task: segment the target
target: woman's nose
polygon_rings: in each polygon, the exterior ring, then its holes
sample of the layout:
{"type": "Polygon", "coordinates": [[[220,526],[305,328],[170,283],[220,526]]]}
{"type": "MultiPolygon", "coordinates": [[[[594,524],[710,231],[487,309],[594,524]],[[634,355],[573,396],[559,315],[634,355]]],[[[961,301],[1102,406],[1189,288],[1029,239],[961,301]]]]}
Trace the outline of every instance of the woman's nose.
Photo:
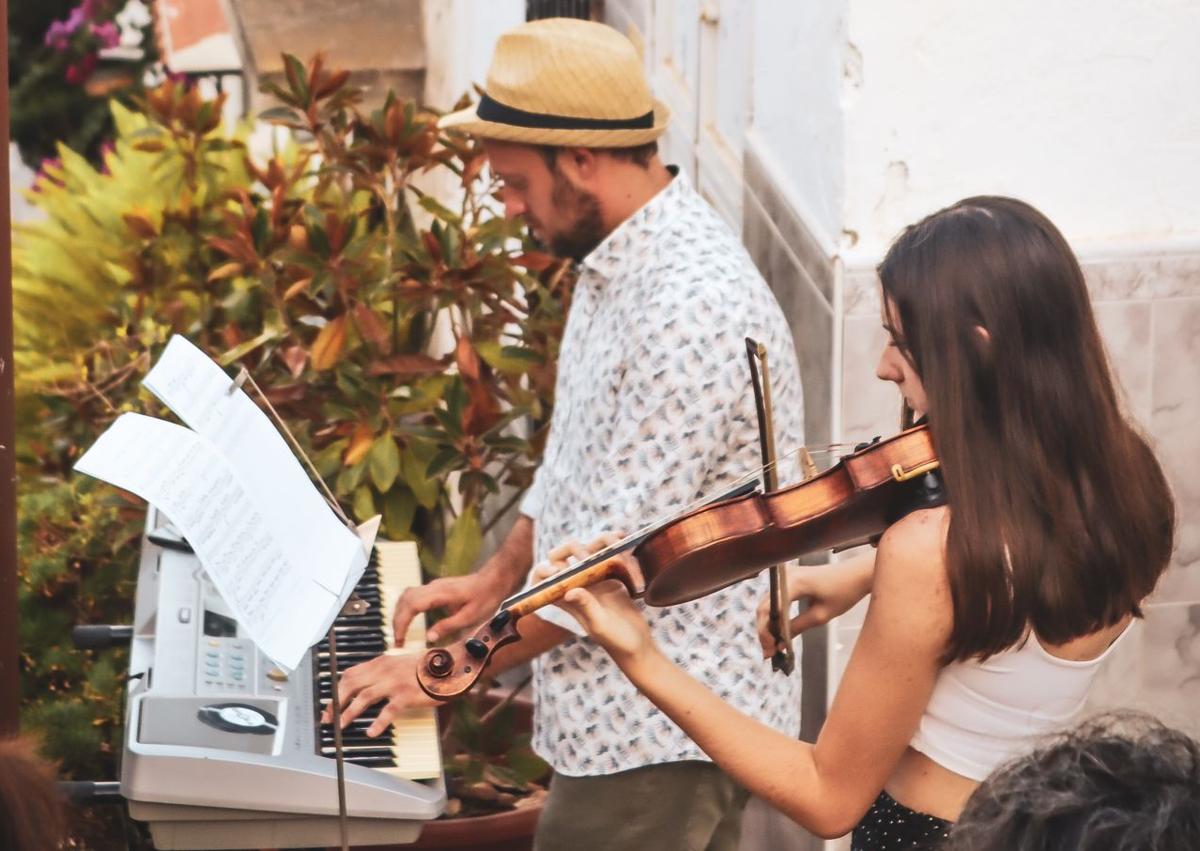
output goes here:
{"type": "Polygon", "coordinates": [[[899,374],[891,360],[892,350],[890,346],[884,348],[877,364],[876,375],[879,379],[886,381],[898,382],[899,378],[899,374]]]}

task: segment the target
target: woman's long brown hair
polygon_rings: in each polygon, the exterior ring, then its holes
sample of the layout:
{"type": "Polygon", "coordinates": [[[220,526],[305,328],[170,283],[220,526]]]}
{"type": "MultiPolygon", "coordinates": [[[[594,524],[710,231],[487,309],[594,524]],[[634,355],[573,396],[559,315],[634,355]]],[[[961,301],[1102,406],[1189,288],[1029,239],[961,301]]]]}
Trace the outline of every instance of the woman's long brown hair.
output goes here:
{"type": "Polygon", "coordinates": [[[1168,564],[1173,545],[1175,513],[1168,485],[1153,452],[1122,413],[1079,264],[1056,226],[1029,204],[1003,197],[974,197],[940,211],[904,230],[879,267],[886,307],[898,321],[897,342],[921,378],[950,505],[946,558],[955,622],[943,662],[987,657],[1019,643],[1031,626],[1046,643],[1059,644],[1134,616],[1168,564]]]}

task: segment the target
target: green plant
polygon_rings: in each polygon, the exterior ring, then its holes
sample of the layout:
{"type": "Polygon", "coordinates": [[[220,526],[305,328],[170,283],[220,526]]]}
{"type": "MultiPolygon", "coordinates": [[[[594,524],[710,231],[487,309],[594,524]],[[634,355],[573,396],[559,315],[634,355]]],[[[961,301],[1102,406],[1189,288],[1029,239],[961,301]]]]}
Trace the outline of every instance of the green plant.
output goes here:
{"type": "Polygon", "coordinates": [[[344,74],[286,57],[287,85],[276,90],[282,105],[267,116],[296,132],[263,160],[247,153],[247,127],[230,134],[220,126],[221,103],[171,80],[146,94],[135,110],[112,104],[116,138],[100,169],[63,146],[30,195],[46,220],[17,229],[14,256],[15,346],[18,386],[23,718],[72,777],[113,777],[120,740],[122,654],[78,653],[68,646],[72,623],[128,621],[142,508],[110,487],[73,478],[70,465],[117,414],[128,410],[165,414],[139,383],[171,335],[183,332],[225,364],[247,366],[344,504],[361,519],[380,511],[388,538],[417,540],[425,570],[441,576],[470,570],[487,529],[499,522],[530,480],[549,417],[555,356],[571,282],[563,264],[528,249],[522,230],[496,213],[479,148],[463,137],[437,134],[433,115],[393,98],[365,115],[344,74]],[[440,177],[460,199],[449,205],[424,188],[440,177]]]}

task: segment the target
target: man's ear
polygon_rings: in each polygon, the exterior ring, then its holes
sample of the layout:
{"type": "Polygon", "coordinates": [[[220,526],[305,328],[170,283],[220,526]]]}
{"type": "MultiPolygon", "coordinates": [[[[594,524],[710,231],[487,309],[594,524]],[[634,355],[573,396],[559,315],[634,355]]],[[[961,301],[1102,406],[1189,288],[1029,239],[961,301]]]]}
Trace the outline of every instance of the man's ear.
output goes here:
{"type": "Polygon", "coordinates": [[[558,169],[574,183],[588,183],[596,179],[598,175],[599,163],[596,151],[590,148],[582,147],[564,147],[559,151],[557,165],[558,169]]]}

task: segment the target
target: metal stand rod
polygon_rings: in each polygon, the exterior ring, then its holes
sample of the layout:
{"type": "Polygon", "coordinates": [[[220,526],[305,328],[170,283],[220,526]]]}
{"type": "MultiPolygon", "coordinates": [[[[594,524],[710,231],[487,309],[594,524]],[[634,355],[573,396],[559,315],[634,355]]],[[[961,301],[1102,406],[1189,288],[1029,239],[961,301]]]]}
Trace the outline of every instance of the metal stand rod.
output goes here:
{"type": "Polygon", "coordinates": [[[336,636],[336,628],[331,624],[328,634],[330,649],[329,658],[331,690],[331,703],[334,737],[339,816],[339,831],[342,851],[348,851],[348,827],[344,772],[342,729],[340,722],[341,709],[339,698],[339,679],[336,636]]]}

